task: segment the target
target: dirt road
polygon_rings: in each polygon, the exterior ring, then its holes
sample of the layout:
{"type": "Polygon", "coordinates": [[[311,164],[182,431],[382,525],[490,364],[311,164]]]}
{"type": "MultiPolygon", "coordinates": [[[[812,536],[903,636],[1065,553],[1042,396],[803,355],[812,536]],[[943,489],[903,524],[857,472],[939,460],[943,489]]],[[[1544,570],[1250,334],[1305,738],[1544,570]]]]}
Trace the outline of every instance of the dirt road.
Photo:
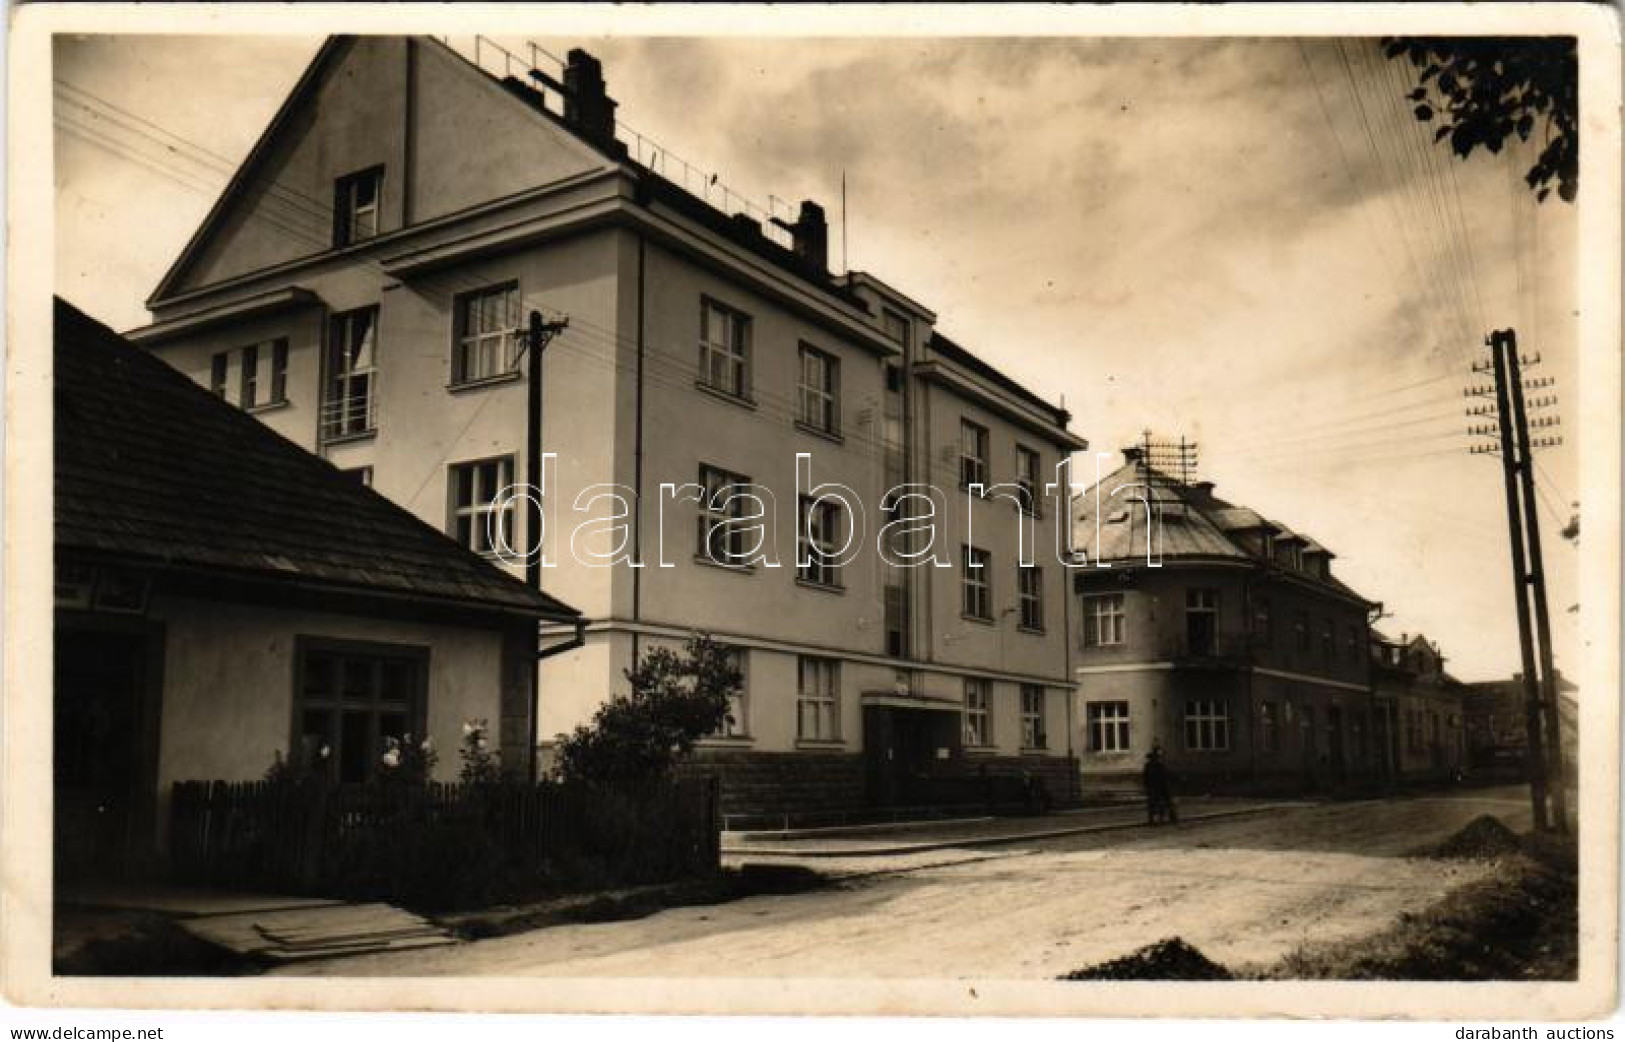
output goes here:
{"type": "Polygon", "coordinates": [[[757,897],[717,906],[680,908],[635,921],[555,927],[448,948],[305,964],[281,972],[326,975],[411,975],[911,977],[1050,978],[1176,934],[1226,965],[1271,961],[1303,941],[1354,938],[1381,928],[1402,912],[1418,910],[1485,871],[1480,865],[1407,856],[1483,813],[1495,814],[1516,831],[1528,828],[1528,808],[1516,789],[1464,791],[1436,797],[1321,805],[1191,825],[1053,839],[1022,847],[952,850],[888,859],[820,861],[818,868],[848,874],[837,888],[790,896],[757,897]]]}

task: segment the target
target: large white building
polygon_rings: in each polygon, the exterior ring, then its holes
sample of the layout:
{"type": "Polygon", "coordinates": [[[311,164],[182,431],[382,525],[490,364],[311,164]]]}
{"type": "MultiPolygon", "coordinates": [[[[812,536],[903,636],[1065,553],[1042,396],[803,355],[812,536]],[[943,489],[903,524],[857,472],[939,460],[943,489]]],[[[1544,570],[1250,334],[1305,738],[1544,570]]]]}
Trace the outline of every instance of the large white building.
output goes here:
{"type": "MultiPolygon", "coordinates": [[[[644,648],[705,630],[739,650],[747,685],[730,727],[705,745],[703,758],[723,772],[726,809],[739,815],[930,800],[932,775],[1028,772],[1063,799],[1077,790],[1067,581],[1056,551],[1067,513],[1040,488],[1084,441],[1068,430],[1068,415],[937,332],[935,312],[869,274],[828,271],[824,212],[809,202],[779,228],[719,209],[628,155],[596,60],[575,50],[559,78],[496,78],[432,38],[336,37],[327,41],[150,301],[153,322],[130,335],[181,370],[476,550],[485,550],[494,493],[525,478],[538,451],[556,456],[547,469],[544,589],[580,608],[589,621],[583,646],[545,661],[539,737],[544,744],[588,719],[644,648]],[[937,567],[897,568],[876,551],[887,489],[906,482],[937,486],[937,567]],[[739,510],[660,491],[690,483],[716,490],[766,488],[776,509],[762,549],[777,562],[734,563],[739,510]],[[532,309],[570,322],[545,353],[540,446],[527,444],[527,395],[519,332],[532,309]],[[862,509],[827,500],[816,509],[797,500],[797,454],[810,455],[811,481],[847,485],[862,509]],[[797,567],[798,538],[837,547],[856,529],[866,544],[849,562],[797,567]],[[611,485],[628,501],[624,529],[590,535],[577,526],[614,510],[611,485]],[[640,567],[581,564],[587,551],[609,552],[620,534],[640,567]],[[1018,567],[1018,531],[1030,524],[1034,567],[1018,567]],[[1012,487],[977,498],[963,488],[972,482],[1012,487]]],[[[522,547],[530,538],[523,503],[504,516],[522,547]]]]}

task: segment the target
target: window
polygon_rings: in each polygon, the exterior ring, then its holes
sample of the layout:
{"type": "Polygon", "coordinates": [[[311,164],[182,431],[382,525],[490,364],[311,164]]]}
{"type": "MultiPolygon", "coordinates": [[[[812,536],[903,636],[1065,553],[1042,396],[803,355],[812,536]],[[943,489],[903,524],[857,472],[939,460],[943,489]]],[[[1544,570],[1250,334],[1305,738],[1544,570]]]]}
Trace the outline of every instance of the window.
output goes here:
{"type": "Polygon", "coordinates": [[[987,747],[993,745],[992,724],[990,708],[990,696],[991,682],[985,679],[967,678],[964,682],[965,714],[965,745],[973,747],[987,747]]]}
{"type": "Polygon", "coordinates": [[[799,418],[801,423],[824,433],[837,434],[840,426],[840,383],[838,358],[803,343],[800,350],[799,418]]]}
{"type": "Polygon", "coordinates": [[[1017,568],[1020,627],[1031,630],[1042,630],[1044,626],[1042,569],[1036,566],[1021,566],[1017,568]]]}
{"type": "Polygon", "coordinates": [[[837,556],[842,523],[842,507],[838,501],[802,495],[801,500],[798,530],[798,578],[802,581],[830,587],[837,587],[841,585],[837,556]]]}
{"type": "Polygon", "coordinates": [[[1328,662],[1334,658],[1335,648],[1334,626],[1331,619],[1325,619],[1322,626],[1321,641],[1322,658],[1328,662]]]}
{"type": "Polygon", "coordinates": [[[211,362],[211,371],[210,388],[213,393],[221,398],[227,398],[227,391],[229,352],[220,352],[213,355],[211,362]]]}
{"type": "Polygon", "coordinates": [[[987,621],[992,621],[991,575],[991,555],[988,551],[962,544],[962,612],[966,617],[987,621]]]}
{"type": "Polygon", "coordinates": [[[1036,518],[1040,516],[1041,492],[1041,465],[1039,453],[1018,444],[1016,448],[1016,483],[1020,490],[1022,509],[1028,514],[1036,518]]]}
{"type": "Polygon", "coordinates": [[[325,394],[321,409],[321,425],[324,438],[333,439],[370,433],[375,430],[377,368],[377,307],[371,307],[335,315],[331,323],[328,349],[325,394]]]}
{"type": "Polygon", "coordinates": [[[1262,701],[1259,706],[1260,747],[1263,752],[1272,754],[1279,752],[1280,734],[1280,722],[1277,716],[1276,705],[1270,701],[1262,701]]]}
{"type": "Polygon", "coordinates": [[[1130,751],[1130,724],[1129,703],[1125,701],[1101,701],[1086,703],[1086,720],[1088,731],[1089,751],[1097,753],[1125,753],[1130,751]]]}
{"type": "Polygon", "coordinates": [[[244,409],[280,404],[286,401],[286,377],[288,354],[288,342],[283,338],[241,348],[240,395],[239,405],[244,409]]]}
{"type": "Polygon", "coordinates": [[[738,398],[750,398],[750,369],[749,316],[703,297],[699,351],[699,382],[707,387],[738,398]]]}
{"type": "Polygon", "coordinates": [[[906,588],[900,584],[887,584],[884,589],[884,604],[886,643],[886,654],[895,657],[904,657],[907,653],[908,606],[906,588]]]}
{"type": "Polygon", "coordinates": [[[1270,648],[1273,640],[1273,630],[1271,612],[1271,603],[1269,599],[1260,597],[1254,601],[1253,633],[1256,643],[1263,648],[1270,648]]]}
{"type": "Polygon", "coordinates": [[[1347,629],[1346,651],[1350,664],[1358,664],[1360,660],[1359,646],[1360,642],[1359,638],[1360,630],[1359,626],[1355,624],[1350,624],[1347,629]]]}
{"type": "Polygon", "coordinates": [[[501,492],[513,483],[513,457],[503,457],[453,465],[450,469],[450,516],[448,531],[462,546],[481,554],[493,554],[504,542],[509,549],[516,549],[518,542],[514,528],[515,506],[513,497],[505,497],[498,512],[496,501],[501,492]]]}
{"type": "Polygon", "coordinates": [[[1187,632],[1187,652],[1192,655],[1212,655],[1216,653],[1217,643],[1218,591],[1210,589],[1189,589],[1187,593],[1186,622],[1187,632]]]}
{"type": "Polygon", "coordinates": [[[1300,611],[1295,615],[1294,626],[1298,651],[1307,652],[1310,646],[1310,642],[1307,611],[1300,611]]]}
{"type": "Polygon", "coordinates": [[[798,739],[815,741],[836,741],[840,738],[839,715],[839,662],[830,659],[801,656],[799,661],[798,710],[798,739]]]}
{"type": "Polygon", "coordinates": [[[452,365],[452,383],[461,384],[488,379],[517,371],[520,337],[519,298],[517,285],[510,284],[463,295],[456,299],[455,338],[452,365]]]}
{"type": "Polygon", "coordinates": [[[365,487],[371,487],[373,482],[373,466],[361,466],[359,467],[342,469],[341,473],[365,487]]]}
{"type": "Polygon", "coordinates": [[[986,485],[989,481],[989,432],[986,428],[969,420],[961,419],[960,476],[961,487],[968,487],[974,484],[986,485]]]}
{"type": "Polygon", "coordinates": [[[258,345],[249,345],[241,350],[240,389],[240,406],[246,410],[255,406],[258,387],[258,345]]]}
{"type": "Polygon", "coordinates": [[[1124,644],[1125,637],[1124,594],[1115,593],[1084,597],[1084,643],[1086,647],[1098,647],[1124,644]]]}
{"type": "Polygon", "coordinates": [[[731,648],[725,651],[729,661],[739,672],[741,680],[739,687],[729,697],[728,715],[713,733],[712,737],[725,738],[741,738],[748,737],[748,683],[747,660],[743,649],[731,648]]]}
{"type": "Polygon", "coordinates": [[[1226,751],[1229,747],[1229,719],[1227,702],[1219,699],[1192,699],[1185,702],[1185,744],[1187,749],[1193,751],[1226,751]]]}
{"type": "Polygon", "coordinates": [[[355,650],[345,646],[301,641],[296,714],[299,755],[303,764],[324,768],[335,780],[347,783],[364,782],[378,775],[392,739],[399,743],[410,735],[423,736],[427,652],[419,649],[379,649],[355,650]]]}
{"type": "Polygon", "coordinates": [[[335,190],[334,247],[342,247],[374,237],[379,232],[379,211],[383,174],[383,167],[376,167],[337,179],[335,190]]]}
{"type": "Polygon", "coordinates": [[[1045,691],[1042,686],[1023,684],[1021,691],[1022,749],[1047,749],[1047,732],[1045,718],[1045,691]]]}
{"type": "Polygon", "coordinates": [[[718,468],[702,464],[698,473],[703,498],[699,505],[697,555],[721,565],[741,566],[745,558],[745,536],[748,527],[740,523],[745,513],[746,501],[742,494],[751,485],[750,478],[718,468]]]}
{"type": "Polygon", "coordinates": [[[1307,754],[1313,754],[1316,750],[1315,708],[1311,706],[1303,706],[1300,715],[1300,733],[1303,752],[1307,754]]]}

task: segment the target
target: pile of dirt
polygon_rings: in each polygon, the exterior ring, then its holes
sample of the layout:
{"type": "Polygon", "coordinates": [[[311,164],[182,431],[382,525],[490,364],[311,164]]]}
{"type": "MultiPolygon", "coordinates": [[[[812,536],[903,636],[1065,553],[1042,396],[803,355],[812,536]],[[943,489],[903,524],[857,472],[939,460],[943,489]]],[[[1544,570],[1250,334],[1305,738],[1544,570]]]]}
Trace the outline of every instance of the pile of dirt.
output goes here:
{"type": "Polygon", "coordinates": [[[1128,955],[1069,973],[1060,978],[1064,980],[1230,980],[1233,974],[1225,967],[1210,960],[1197,949],[1176,936],[1143,947],[1128,955]]]}
{"type": "Polygon", "coordinates": [[[1496,817],[1489,815],[1481,815],[1430,850],[1433,857],[1469,860],[1492,860],[1520,853],[1522,848],[1519,838],[1496,817]]]}

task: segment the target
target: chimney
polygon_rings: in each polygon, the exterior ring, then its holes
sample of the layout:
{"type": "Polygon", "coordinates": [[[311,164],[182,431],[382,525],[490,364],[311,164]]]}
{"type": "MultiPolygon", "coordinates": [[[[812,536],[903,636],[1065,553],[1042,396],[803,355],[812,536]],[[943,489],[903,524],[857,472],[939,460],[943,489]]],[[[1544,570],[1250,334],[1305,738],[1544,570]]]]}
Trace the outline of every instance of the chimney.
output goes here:
{"type": "Polygon", "coordinates": [[[604,148],[615,149],[615,114],[617,103],[607,95],[600,61],[582,49],[576,48],[568,51],[564,79],[564,120],[585,137],[604,148]]]}
{"type": "Polygon", "coordinates": [[[825,213],[821,206],[809,199],[801,202],[797,219],[791,227],[794,254],[820,272],[827,272],[828,252],[828,228],[825,213]]]}

